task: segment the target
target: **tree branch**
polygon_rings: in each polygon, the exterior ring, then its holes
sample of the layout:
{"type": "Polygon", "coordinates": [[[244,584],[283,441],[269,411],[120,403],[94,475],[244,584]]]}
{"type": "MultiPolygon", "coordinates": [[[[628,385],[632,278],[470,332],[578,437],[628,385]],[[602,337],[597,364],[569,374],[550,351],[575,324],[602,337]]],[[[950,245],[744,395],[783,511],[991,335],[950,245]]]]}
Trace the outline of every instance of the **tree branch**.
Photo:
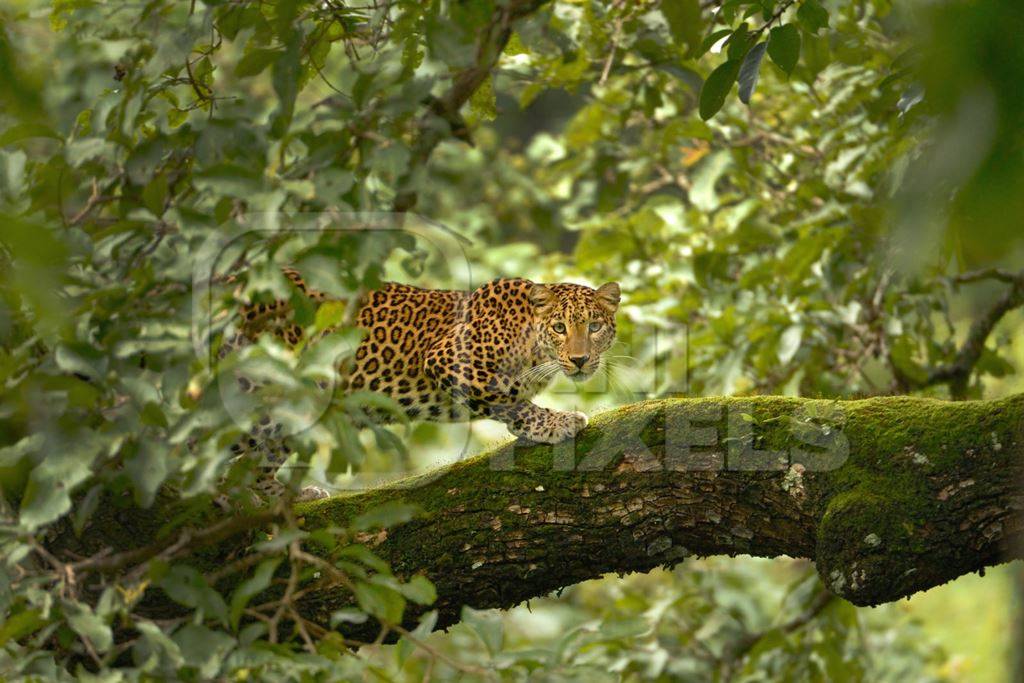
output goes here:
{"type": "MultiPolygon", "coordinates": [[[[296,505],[295,511],[305,529],[349,527],[354,518],[385,503],[409,503],[421,511],[413,520],[364,537],[363,541],[402,578],[424,573],[437,587],[438,629],[457,622],[463,606],[504,608],[608,572],[624,573],[674,565],[691,556],[727,555],[784,556],[812,559],[829,590],[860,606],[892,601],[1022,555],[1024,536],[1024,394],[1001,400],[952,402],[902,397],[833,401],[772,397],[658,400],[638,403],[599,415],[574,443],[547,446],[513,443],[435,472],[360,493],[296,505]]],[[[113,510],[108,518],[104,508],[78,541],[86,553],[110,546],[124,553],[134,544],[148,547],[167,510],[113,510]]],[[[295,608],[304,620],[328,629],[333,611],[352,603],[351,590],[336,581],[333,586],[303,592],[295,608]]],[[[199,553],[189,560],[201,570],[212,570],[247,549],[250,538],[241,528],[230,539],[217,532],[216,558],[199,553]]],[[[365,625],[349,635],[372,638],[377,627],[365,625]]],[[[60,542],[47,547],[60,558],[60,542]]]]}
{"type": "MultiPolygon", "coordinates": [[[[421,517],[388,531],[374,548],[400,574],[425,573],[438,587],[439,626],[455,622],[462,606],[503,607],[609,572],[643,571],[676,564],[689,555],[746,554],[767,557],[786,556],[812,559],[829,589],[859,606],[892,601],[1021,554],[1024,465],[1024,394],[1000,401],[949,402],[898,397],[846,402],[779,398],[665,400],[640,403],[597,416],[573,447],[509,445],[430,476],[352,496],[328,499],[299,507],[309,527],[345,523],[358,513],[383,502],[399,500],[422,507],[421,517]]],[[[338,596],[317,595],[306,605],[312,619],[326,619],[338,596]]]]}
{"type": "Polygon", "coordinates": [[[970,283],[991,279],[1009,283],[1010,287],[983,315],[974,321],[970,328],[966,339],[950,363],[931,369],[923,380],[909,377],[890,359],[890,365],[900,388],[905,391],[921,389],[939,384],[947,384],[954,399],[963,400],[966,396],[970,376],[984,351],[986,342],[993,329],[1008,312],[1024,305],[1024,272],[1015,274],[1000,269],[988,269],[964,274],[953,279],[955,283],[970,283]]]}

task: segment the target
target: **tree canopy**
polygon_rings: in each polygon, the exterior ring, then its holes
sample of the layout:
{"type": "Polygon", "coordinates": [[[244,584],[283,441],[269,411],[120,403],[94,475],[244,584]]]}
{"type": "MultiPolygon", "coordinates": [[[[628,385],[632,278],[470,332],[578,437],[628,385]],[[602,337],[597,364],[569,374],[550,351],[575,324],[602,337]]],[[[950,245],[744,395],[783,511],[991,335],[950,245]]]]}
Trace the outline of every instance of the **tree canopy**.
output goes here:
{"type": "MultiPolygon", "coordinates": [[[[509,0],[406,2],[9,0],[0,7],[0,539],[0,670],[6,678],[170,678],[505,677],[731,677],[757,681],[759,673],[833,680],[934,675],[941,654],[889,611],[861,612],[823,589],[812,570],[798,565],[767,578],[749,564],[702,565],[569,594],[565,633],[515,641],[499,615],[466,609],[449,637],[428,634],[453,619],[430,578],[406,562],[393,568],[380,537],[420,513],[396,499],[338,520],[284,502],[265,510],[246,504],[254,463],[230,461],[228,446],[270,407],[288,424],[292,476],[345,487],[431,468],[437,458],[480,451],[496,433],[484,426],[374,425],[367,412],[396,407],[371,394],[336,396],[317,387],[359,338],[343,307],[293,302],[306,331],[340,330],[298,354],[268,339],[219,363],[212,351],[240,302],[292,297],[278,266],[293,264],[318,288],[349,299],[388,280],[462,288],[496,275],[622,284],[620,350],[610,374],[578,389],[556,384],[550,402],[596,410],[674,396],[783,396],[836,400],[911,394],[944,400],[995,399],[1021,391],[1020,308],[1024,302],[1022,99],[1024,7],[1010,0],[893,3],[888,0],[509,0]],[[230,392],[238,369],[266,382],[254,409],[230,392]],[[341,595],[324,620],[308,620],[300,602],[328,589],[341,595]],[[149,520],[116,538],[118,519],[149,520]],[[227,496],[237,514],[217,514],[216,497],[227,496]],[[208,548],[233,549],[211,566],[208,548]]],[[[935,474],[985,481],[986,462],[1013,462],[1012,426],[970,436],[994,458],[935,474]]],[[[974,571],[1005,557],[994,555],[962,566],[974,571]]],[[[1012,519],[994,537],[1013,536],[1012,519]]]]}

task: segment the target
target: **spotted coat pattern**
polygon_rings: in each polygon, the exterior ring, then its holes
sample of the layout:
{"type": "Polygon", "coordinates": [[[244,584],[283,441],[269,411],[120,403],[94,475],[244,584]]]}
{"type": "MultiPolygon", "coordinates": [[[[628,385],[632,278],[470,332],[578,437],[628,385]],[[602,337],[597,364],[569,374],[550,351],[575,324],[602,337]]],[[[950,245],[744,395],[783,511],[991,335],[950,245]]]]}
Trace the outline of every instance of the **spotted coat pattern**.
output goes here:
{"type": "MultiPolygon", "coordinates": [[[[585,379],[598,368],[601,356],[613,343],[620,287],[612,282],[597,288],[565,283],[543,285],[524,279],[496,279],[471,291],[429,290],[391,282],[363,297],[355,321],[367,334],[357,349],[353,362],[339,386],[345,392],[372,391],[392,397],[410,418],[434,421],[462,421],[481,416],[504,422],[512,434],[535,442],[556,443],[575,436],[588,422],[583,413],[559,411],[538,406],[530,401],[559,371],[575,379],[585,379]]],[[[225,342],[222,354],[253,342],[260,333],[270,331],[292,345],[302,339],[302,329],[291,322],[287,301],[244,307],[237,333],[225,342]]],[[[266,420],[235,452],[261,452],[272,466],[280,463],[288,448],[274,438],[281,428],[266,420]]],[[[329,297],[306,286],[299,273],[289,269],[284,273],[301,292],[320,303],[329,297]]],[[[382,412],[376,419],[388,419],[382,412]]]]}

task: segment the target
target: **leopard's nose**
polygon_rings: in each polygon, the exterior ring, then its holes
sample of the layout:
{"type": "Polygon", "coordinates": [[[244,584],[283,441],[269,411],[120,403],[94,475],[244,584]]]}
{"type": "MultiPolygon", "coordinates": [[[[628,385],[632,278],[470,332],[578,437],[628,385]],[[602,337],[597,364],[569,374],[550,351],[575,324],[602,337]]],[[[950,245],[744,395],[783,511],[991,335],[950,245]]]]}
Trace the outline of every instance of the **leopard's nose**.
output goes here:
{"type": "Polygon", "coordinates": [[[589,356],[586,355],[582,356],[576,356],[570,357],[570,361],[578,367],[576,368],[582,369],[585,364],[588,360],[589,356]]]}

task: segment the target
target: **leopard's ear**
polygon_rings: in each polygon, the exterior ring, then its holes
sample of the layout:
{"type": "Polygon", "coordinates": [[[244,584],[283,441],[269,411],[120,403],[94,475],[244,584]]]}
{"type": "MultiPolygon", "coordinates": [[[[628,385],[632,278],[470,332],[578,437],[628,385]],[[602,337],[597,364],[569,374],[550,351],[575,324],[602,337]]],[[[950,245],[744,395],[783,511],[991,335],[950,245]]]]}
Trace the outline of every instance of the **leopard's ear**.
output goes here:
{"type": "Polygon", "coordinates": [[[529,296],[531,303],[537,311],[541,311],[550,307],[556,302],[556,297],[553,291],[545,285],[536,283],[532,285],[529,296]]]}
{"type": "Polygon", "coordinates": [[[620,300],[620,286],[614,282],[610,282],[603,285],[596,290],[596,294],[598,302],[610,311],[614,312],[618,307],[620,300]]]}

